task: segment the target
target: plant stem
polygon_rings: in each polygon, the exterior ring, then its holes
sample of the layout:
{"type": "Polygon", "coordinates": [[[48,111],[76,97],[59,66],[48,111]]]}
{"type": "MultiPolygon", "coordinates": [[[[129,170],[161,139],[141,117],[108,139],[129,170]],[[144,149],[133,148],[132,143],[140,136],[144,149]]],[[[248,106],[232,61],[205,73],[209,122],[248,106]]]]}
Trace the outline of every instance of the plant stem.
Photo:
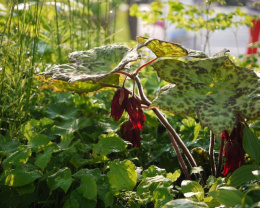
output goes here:
{"type": "Polygon", "coordinates": [[[221,170],[222,166],[223,151],[224,147],[224,139],[221,139],[220,149],[219,152],[218,165],[216,175],[216,177],[219,177],[220,175],[221,170]]]}
{"type": "Polygon", "coordinates": [[[150,64],[157,60],[158,58],[157,57],[155,58],[141,66],[132,74],[135,76],[138,74],[141,69],[150,64]]]}
{"type": "MultiPolygon", "coordinates": [[[[187,158],[189,162],[192,167],[197,167],[197,165],[193,157],[190,152],[181,139],[174,129],[168,122],[168,121],[159,109],[155,108],[152,109],[157,116],[160,121],[165,127],[172,135],[175,140],[182,150],[187,158]]],[[[151,104],[151,101],[148,100],[145,95],[139,78],[135,76],[134,78],[137,84],[140,96],[143,102],[148,106],[152,105],[151,104]]]]}
{"type": "Polygon", "coordinates": [[[169,136],[172,144],[177,155],[178,160],[182,169],[183,169],[185,176],[187,180],[191,180],[190,175],[189,175],[187,167],[182,156],[180,151],[174,138],[170,132],[169,131],[169,136]]]}
{"type": "Polygon", "coordinates": [[[211,167],[212,175],[215,176],[216,176],[216,170],[214,156],[214,147],[215,137],[212,131],[210,133],[210,141],[209,152],[209,156],[211,167]]]}
{"type": "Polygon", "coordinates": [[[57,2],[56,0],[55,1],[55,7],[56,21],[56,27],[57,39],[58,49],[59,59],[59,63],[61,63],[61,55],[60,40],[59,26],[58,17],[57,2]]]}
{"type": "Polygon", "coordinates": [[[132,79],[133,79],[133,76],[131,74],[124,71],[120,71],[122,70],[115,72],[121,74],[122,74],[127,76],[132,79]]]}

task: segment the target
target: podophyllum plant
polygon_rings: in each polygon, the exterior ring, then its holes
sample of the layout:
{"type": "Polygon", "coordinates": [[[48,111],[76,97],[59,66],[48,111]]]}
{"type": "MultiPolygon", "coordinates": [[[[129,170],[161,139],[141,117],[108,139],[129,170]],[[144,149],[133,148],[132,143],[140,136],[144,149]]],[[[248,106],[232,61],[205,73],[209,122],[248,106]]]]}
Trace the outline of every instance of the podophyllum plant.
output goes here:
{"type": "Polygon", "coordinates": [[[48,83],[41,87],[51,88],[57,91],[74,91],[78,93],[91,93],[102,90],[117,88],[111,105],[111,116],[119,120],[125,110],[129,114],[129,120],[121,128],[121,137],[129,141],[137,148],[140,144],[140,132],[145,122],[145,116],[142,109],[147,108],[152,109],[160,121],[169,132],[169,136],[187,180],[191,178],[179,148],[182,150],[191,167],[197,167],[196,162],[188,149],[184,144],[180,137],[168,122],[166,116],[158,109],[163,109],[175,114],[185,115],[196,114],[202,127],[208,127],[211,131],[210,154],[211,168],[213,176],[219,176],[222,166],[222,155],[226,158],[223,172],[225,176],[244,164],[244,150],[257,161],[260,161],[259,154],[255,155],[247,143],[252,142],[259,147],[259,140],[245,137],[248,130],[245,119],[254,119],[260,116],[259,78],[252,70],[236,66],[225,53],[229,51],[225,49],[212,57],[208,57],[204,52],[188,49],[178,44],[153,39],[137,37],[138,44],[131,49],[121,45],[108,45],[85,51],[72,52],[69,57],[71,63],[53,66],[45,72],[34,77],[39,80],[48,83]],[[141,69],[150,64],[157,72],[158,77],[170,83],[161,88],[159,95],[152,101],[148,100],[146,96],[138,75],[141,69]],[[141,57],[139,52],[142,47],[148,47],[157,57],[136,68],[136,63],[141,57]],[[222,133],[218,169],[214,163],[214,140],[220,138],[222,133]],[[129,77],[133,82],[133,89],[129,90],[124,86],[129,77]],[[125,78],[121,87],[120,85],[122,74],[125,78]],[[182,57],[193,58],[181,60],[176,57],[182,57]],[[138,88],[138,96],[134,88],[138,88]]]}

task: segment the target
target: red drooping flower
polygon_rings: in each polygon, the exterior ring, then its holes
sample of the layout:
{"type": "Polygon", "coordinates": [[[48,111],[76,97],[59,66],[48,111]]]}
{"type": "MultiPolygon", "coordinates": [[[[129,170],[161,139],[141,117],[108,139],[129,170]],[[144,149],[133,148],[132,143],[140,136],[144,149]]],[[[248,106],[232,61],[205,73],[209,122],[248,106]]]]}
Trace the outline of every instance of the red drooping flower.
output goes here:
{"type": "Polygon", "coordinates": [[[229,136],[227,130],[222,133],[221,139],[225,139],[227,141],[224,147],[223,154],[226,160],[222,174],[225,176],[233,172],[241,166],[244,165],[245,158],[244,157],[244,152],[242,144],[243,132],[243,124],[237,121],[237,125],[233,130],[230,136],[229,136]]]}
{"type": "Polygon", "coordinates": [[[124,123],[121,127],[120,132],[121,130],[121,137],[125,140],[131,142],[135,147],[139,147],[141,143],[140,142],[141,139],[140,134],[140,129],[138,128],[134,128],[132,122],[128,120],[128,121],[124,123]]]}
{"type": "Polygon", "coordinates": [[[140,128],[138,129],[142,130],[144,123],[145,120],[145,116],[141,107],[141,103],[139,99],[134,96],[133,96],[127,100],[126,105],[126,110],[128,114],[129,114],[130,120],[133,126],[133,128],[140,128]]]}
{"type": "Polygon", "coordinates": [[[117,90],[114,95],[112,102],[111,109],[111,117],[113,117],[116,121],[120,119],[121,118],[123,113],[125,109],[126,101],[128,100],[129,92],[123,87],[118,89],[117,90]]]}
{"type": "Polygon", "coordinates": [[[240,144],[237,142],[234,143],[230,141],[228,141],[225,145],[223,153],[223,155],[226,159],[226,160],[222,174],[225,176],[229,175],[228,174],[233,172],[241,166],[244,165],[244,151],[240,144]]]}

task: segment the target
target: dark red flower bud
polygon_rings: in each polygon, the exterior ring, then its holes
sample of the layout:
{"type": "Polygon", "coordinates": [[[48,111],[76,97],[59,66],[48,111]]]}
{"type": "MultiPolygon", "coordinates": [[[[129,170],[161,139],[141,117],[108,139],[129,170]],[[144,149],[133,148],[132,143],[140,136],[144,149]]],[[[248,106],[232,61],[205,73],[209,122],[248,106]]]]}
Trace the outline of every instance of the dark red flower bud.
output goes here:
{"type": "Polygon", "coordinates": [[[222,174],[225,176],[233,172],[241,166],[244,165],[245,158],[244,157],[244,152],[242,144],[243,133],[244,127],[242,123],[238,122],[232,131],[229,137],[227,130],[222,133],[221,139],[225,139],[227,141],[224,147],[223,152],[223,156],[224,156],[226,160],[224,166],[224,168],[222,174]]]}
{"type": "Polygon", "coordinates": [[[141,139],[140,134],[140,129],[138,128],[134,128],[131,121],[128,121],[126,122],[122,125],[120,130],[121,132],[121,137],[126,141],[128,141],[132,143],[135,147],[139,147],[141,143],[140,142],[141,139]]]}
{"type": "Polygon", "coordinates": [[[244,158],[244,151],[242,147],[239,143],[233,143],[229,141],[228,141],[224,147],[223,156],[225,156],[226,160],[222,174],[225,176],[233,172],[241,166],[245,165],[244,164],[245,159],[244,158]]]}
{"type": "Polygon", "coordinates": [[[111,117],[113,117],[116,121],[120,119],[121,118],[125,108],[126,102],[128,100],[129,92],[123,87],[117,90],[114,95],[111,106],[111,117]]]}
{"type": "Polygon", "coordinates": [[[139,99],[134,96],[130,98],[129,98],[126,103],[126,110],[128,114],[129,114],[130,120],[133,126],[133,128],[140,128],[138,129],[142,130],[144,123],[145,120],[145,116],[141,107],[141,103],[139,99]]]}

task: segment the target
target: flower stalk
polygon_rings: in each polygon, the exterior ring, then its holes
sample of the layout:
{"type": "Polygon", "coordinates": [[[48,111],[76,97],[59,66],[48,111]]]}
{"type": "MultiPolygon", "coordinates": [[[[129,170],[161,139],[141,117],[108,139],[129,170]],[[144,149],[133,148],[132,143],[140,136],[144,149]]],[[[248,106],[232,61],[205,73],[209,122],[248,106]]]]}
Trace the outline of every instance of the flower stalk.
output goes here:
{"type": "MultiPolygon", "coordinates": [[[[188,149],[183,142],[179,136],[173,128],[168,122],[168,121],[159,109],[155,108],[152,109],[160,121],[165,127],[169,132],[171,140],[171,141],[176,152],[176,153],[180,151],[178,150],[180,149],[176,148],[175,142],[177,143],[184,153],[189,162],[192,168],[193,167],[197,167],[197,165],[193,157],[188,149]]],[[[136,82],[138,88],[139,94],[141,98],[145,105],[150,106],[151,104],[151,103],[145,95],[140,80],[136,75],[134,78],[136,82]]],[[[184,173],[187,173],[188,172],[187,167],[186,165],[182,165],[182,166],[184,173]]],[[[177,154],[179,161],[184,161],[181,154],[177,154]]]]}

